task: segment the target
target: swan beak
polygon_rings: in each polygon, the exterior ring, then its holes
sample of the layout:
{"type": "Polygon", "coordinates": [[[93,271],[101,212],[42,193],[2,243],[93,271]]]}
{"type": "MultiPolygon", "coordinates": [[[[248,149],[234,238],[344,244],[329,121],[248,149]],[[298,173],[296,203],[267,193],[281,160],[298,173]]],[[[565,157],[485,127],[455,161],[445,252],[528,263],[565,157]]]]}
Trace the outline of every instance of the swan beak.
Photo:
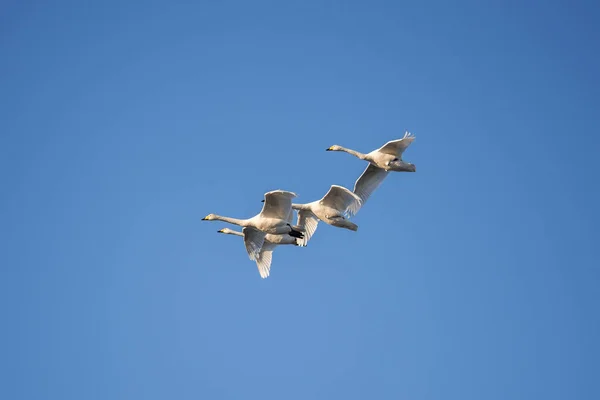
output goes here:
{"type": "Polygon", "coordinates": [[[332,151],[332,147],[334,146],[332,146],[328,148],[327,147],[326,151],[332,151]]]}
{"type": "Polygon", "coordinates": [[[224,229],[222,229],[220,230],[216,231],[219,233],[224,233],[224,229]]]}
{"type": "Polygon", "coordinates": [[[204,221],[208,219],[207,218],[205,217],[200,220],[204,221]]]}
{"type": "Polygon", "coordinates": [[[263,203],[266,201],[264,199],[260,201],[263,203]]]}

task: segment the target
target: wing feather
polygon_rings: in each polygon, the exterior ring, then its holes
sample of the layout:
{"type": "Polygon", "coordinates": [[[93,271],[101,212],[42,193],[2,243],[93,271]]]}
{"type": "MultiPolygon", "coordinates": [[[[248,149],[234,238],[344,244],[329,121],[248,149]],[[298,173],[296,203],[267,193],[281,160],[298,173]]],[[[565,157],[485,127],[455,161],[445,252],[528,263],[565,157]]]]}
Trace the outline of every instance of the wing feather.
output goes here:
{"type": "Polygon", "coordinates": [[[298,210],[298,218],[297,225],[304,228],[304,237],[301,239],[297,239],[298,246],[306,246],[311,237],[313,236],[317,228],[318,224],[318,219],[315,214],[308,210],[298,210]]]}
{"type": "Polygon", "coordinates": [[[352,216],[356,214],[362,205],[362,201],[360,197],[348,189],[337,185],[332,185],[330,189],[324,197],[319,201],[324,205],[335,209],[349,216],[352,216]]]}
{"type": "Polygon", "coordinates": [[[260,275],[263,279],[268,277],[270,273],[270,269],[272,261],[272,256],[273,250],[277,246],[271,243],[265,242],[260,252],[260,256],[256,259],[256,263],[260,275]]]}
{"type": "Polygon", "coordinates": [[[398,157],[401,157],[402,154],[406,149],[414,140],[415,136],[408,132],[406,132],[403,138],[391,141],[388,142],[378,149],[379,152],[391,155],[398,157]]]}
{"type": "Polygon", "coordinates": [[[376,190],[385,178],[387,176],[388,172],[369,163],[369,164],[362,174],[357,180],[354,187],[354,193],[359,196],[361,200],[363,205],[364,205],[373,192],[376,190]]]}
{"type": "Polygon", "coordinates": [[[250,227],[245,227],[242,231],[244,235],[244,242],[248,255],[251,260],[256,260],[259,256],[262,247],[263,247],[265,239],[265,233],[254,228],[250,227]]]}
{"type": "Polygon", "coordinates": [[[293,198],[297,197],[296,193],[281,190],[277,190],[266,193],[264,197],[264,204],[260,214],[262,217],[286,220],[289,216],[290,211],[293,198]]]}

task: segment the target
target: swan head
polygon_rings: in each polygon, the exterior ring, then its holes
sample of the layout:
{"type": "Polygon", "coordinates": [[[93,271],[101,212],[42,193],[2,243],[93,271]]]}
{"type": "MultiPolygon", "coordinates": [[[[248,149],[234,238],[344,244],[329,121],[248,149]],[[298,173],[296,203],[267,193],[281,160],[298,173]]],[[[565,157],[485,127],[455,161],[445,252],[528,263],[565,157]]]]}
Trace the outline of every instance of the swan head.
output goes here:
{"type": "Polygon", "coordinates": [[[326,151],[341,151],[341,146],[337,145],[333,145],[326,149],[326,151]]]}
{"type": "Polygon", "coordinates": [[[216,232],[226,234],[231,234],[233,231],[231,229],[227,228],[224,228],[216,232]]]}
{"type": "Polygon", "coordinates": [[[204,221],[209,221],[214,220],[216,219],[216,215],[214,214],[210,214],[205,217],[201,219],[204,221]]]}

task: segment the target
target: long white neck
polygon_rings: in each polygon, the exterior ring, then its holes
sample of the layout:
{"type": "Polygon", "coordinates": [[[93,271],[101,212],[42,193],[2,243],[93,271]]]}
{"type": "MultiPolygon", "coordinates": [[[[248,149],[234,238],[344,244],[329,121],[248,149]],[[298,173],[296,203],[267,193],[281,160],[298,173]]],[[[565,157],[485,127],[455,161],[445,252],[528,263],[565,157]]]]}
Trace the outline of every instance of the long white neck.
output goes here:
{"type": "Polygon", "coordinates": [[[228,217],[217,215],[215,215],[214,219],[217,220],[236,225],[241,226],[243,227],[248,226],[248,220],[245,220],[228,217]]]}
{"type": "Polygon", "coordinates": [[[226,229],[221,232],[223,233],[238,236],[242,236],[243,238],[244,234],[241,232],[228,229],[226,229]]]}
{"type": "Polygon", "coordinates": [[[366,156],[366,155],[357,151],[340,146],[338,151],[341,151],[346,152],[362,160],[364,160],[366,156]]]}
{"type": "Polygon", "coordinates": [[[309,211],[311,210],[310,205],[310,203],[304,204],[297,204],[293,203],[292,206],[293,209],[298,210],[305,210],[309,211]]]}

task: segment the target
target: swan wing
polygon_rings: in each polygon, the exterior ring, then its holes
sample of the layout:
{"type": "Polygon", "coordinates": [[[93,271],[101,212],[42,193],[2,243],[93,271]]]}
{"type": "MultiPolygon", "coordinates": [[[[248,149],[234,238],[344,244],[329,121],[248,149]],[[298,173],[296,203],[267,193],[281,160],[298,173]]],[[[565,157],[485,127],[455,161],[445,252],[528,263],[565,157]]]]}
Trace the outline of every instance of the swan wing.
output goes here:
{"type": "Polygon", "coordinates": [[[306,246],[309,240],[314,234],[317,228],[318,224],[318,219],[315,214],[308,210],[298,210],[298,218],[297,225],[302,228],[304,228],[304,237],[301,239],[297,239],[298,245],[302,246],[306,246]]]}
{"type": "Polygon", "coordinates": [[[293,198],[297,197],[296,193],[280,190],[268,192],[264,195],[264,204],[261,212],[259,215],[266,218],[273,218],[285,220],[289,217],[292,201],[293,198]]]}
{"type": "Polygon", "coordinates": [[[360,197],[348,189],[337,185],[332,185],[324,197],[320,200],[320,204],[333,208],[349,216],[352,216],[356,214],[362,205],[362,201],[360,197]]]}
{"type": "Polygon", "coordinates": [[[402,154],[409,145],[414,141],[415,137],[412,133],[406,132],[403,138],[391,141],[388,142],[381,147],[377,151],[397,157],[401,157],[402,154]]]}
{"type": "Polygon", "coordinates": [[[265,242],[260,252],[259,256],[256,260],[256,264],[260,275],[263,279],[268,277],[270,273],[270,269],[272,261],[272,254],[274,249],[277,245],[267,242],[265,242]]]}
{"type": "Polygon", "coordinates": [[[244,237],[244,243],[250,259],[255,261],[259,256],[262,247],[263,247],[265,240],[265,233],[255,228],[250,227],[246,227],[242,230],[244,237]]]}
{"type": "Polygon", "coordinates": [[[359,196],[363,205],[373,192],[382,182],[385,178],[387,176],[388,172],[369,163],[369,164],[362,174],[357,180],[354,187],[354,193],[359,196]]]}

